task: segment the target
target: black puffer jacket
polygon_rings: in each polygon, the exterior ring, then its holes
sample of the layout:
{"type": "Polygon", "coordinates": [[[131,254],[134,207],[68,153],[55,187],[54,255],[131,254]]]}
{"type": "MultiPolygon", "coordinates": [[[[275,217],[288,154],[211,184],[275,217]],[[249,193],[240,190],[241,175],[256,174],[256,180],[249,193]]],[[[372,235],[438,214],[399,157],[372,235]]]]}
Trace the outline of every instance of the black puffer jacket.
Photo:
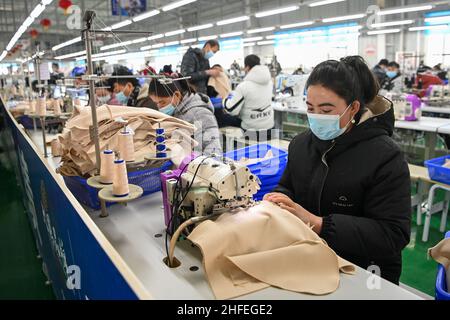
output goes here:
{"type": "Polygon", "coordinates": [[[200,93],[207,94],[207,85],[209,77],[205,71],[210,69],[209,60],[205,58],[202,50],[198,48],[189,48],[183,57],[181,67],[181,74],[184,76],[191,76],[190,83],[195,86],[196,90],[200,93]]]}
{"type": "Polygon", "coordinates": [[[407,164],[401,151],[390,137],[393,133],[394,117],[392,102],[379,96],[368,108],[370,111],[363,115],[359,124],[349,132],[333,141],[321,141],[309,131],[299,135],[290,143],[288,164],[276,192],[284,193],[311,213],[323,217],[323,227],[320,235],[338,255],[366,269],[370,265],[380,266],[382,277],[397,284],[401,273],[401,251],[409,243],[411,216],[410,189],[410,177],[407,164]]]}

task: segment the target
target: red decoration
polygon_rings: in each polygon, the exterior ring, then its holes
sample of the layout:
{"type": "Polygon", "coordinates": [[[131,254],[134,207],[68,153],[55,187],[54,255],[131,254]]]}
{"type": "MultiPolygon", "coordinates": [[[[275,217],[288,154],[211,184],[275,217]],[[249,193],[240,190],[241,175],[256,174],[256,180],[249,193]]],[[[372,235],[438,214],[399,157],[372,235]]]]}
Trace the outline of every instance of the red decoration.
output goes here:
{"type": "Polygon", "coordinates": [[[64,10],[64,15],[67,15],[68,14],[68,10],[72,5],[72,1],[68,0],[60,0],[58,5],[60,5],[58,6],[64,10]]]}
{"type": "Polygon", "coordinates": [[[38,37],[39,33],[36,29],[31,29],[29,32],[29,33],[32,38],[32,39],[36,39],[38,37]]]}
{"type": "Polygon", "coordinates": [[[51,25],[52,24],[50,19],[44,18],[46,19],[42,19],[40,22],[41,26],[43,26],[44,30],[47,31],[51,25]]]}

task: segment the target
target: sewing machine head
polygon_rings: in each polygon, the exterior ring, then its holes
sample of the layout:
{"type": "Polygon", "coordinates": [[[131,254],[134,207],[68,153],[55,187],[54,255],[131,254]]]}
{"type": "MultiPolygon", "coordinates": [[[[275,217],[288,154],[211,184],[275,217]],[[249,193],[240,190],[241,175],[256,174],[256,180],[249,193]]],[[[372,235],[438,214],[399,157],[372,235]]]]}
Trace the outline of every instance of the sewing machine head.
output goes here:
{"type": "Polygon", "coordinates": [[[189,163],[185,172],[181,174],[179,181],[176,179],[170,179],[166,181],[167,198],[171,206],[178,209],[178,214],[185,219],[228,211],[241,207],[248,207],[254,203],[253,196],[260,188],[260,183],[258,178],[245,166],[228,159],[218,159],[204,156],[200,156],[189,163]]]}

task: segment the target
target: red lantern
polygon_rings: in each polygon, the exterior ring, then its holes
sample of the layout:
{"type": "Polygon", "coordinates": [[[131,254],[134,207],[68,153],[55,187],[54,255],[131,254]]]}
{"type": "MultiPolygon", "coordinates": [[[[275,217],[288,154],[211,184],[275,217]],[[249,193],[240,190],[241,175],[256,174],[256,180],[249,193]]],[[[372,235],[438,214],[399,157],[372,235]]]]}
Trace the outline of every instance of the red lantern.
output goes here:
{"type": "Polygon", "coordinates": [[[50,19],[44,18],[46,19],[42,19],[40,22],[41,26],[43,27],[45,31],[47,31],[51,25],[52,24],[50,19]]]}
{"type": "Polygon", "coordinates": [[[31,29],[29,32],[29,33],[32,38],[32,39],[36,39],[38,37],[39,33],[36,29],[31,29]]]}
{"type": "Polygon", "coordinates": [[[72,1],[68,0],[60,0],[59,3],[59,7],[63,9],[64,11],[64,15],[68,15],[68,10],[72,5],[72,1]]]}

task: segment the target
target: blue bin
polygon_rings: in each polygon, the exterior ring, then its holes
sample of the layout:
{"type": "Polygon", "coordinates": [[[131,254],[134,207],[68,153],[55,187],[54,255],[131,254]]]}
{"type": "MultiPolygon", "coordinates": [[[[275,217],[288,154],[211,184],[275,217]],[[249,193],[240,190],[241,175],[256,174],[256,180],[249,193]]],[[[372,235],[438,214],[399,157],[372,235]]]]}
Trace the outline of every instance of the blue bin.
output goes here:
{"type": "MultiPolygon", "coordinates": [[[[438,268],[438,272],[436,281],[435,296],[436,300],[445,300],[450,301],[450,294],[447,287],[446,276],[449,277],[450,275],[447,275],[443,266],[439,264],[438,268]]],[[[445,238],[450,238],[450,232],[449,230],[446,234],[445,238]]]]}
{"type": "MultiPolygon", "coordinates": [[[[154,168],[132,172],[128,172],[128,179],[130,184],[137,185],[144,189],[143,196],[161,191],[161,185],[160,174],[170,169],[172,165],[172,161],[167,161],[159,168],[154,168]]],[[[88,185],[87,180],[81,177],[75,176],[68,177],[64,176],[63,178],[67,187],[77,199],[81,203],[95,210],[100,210],[100,202],[98,196],[98,190],[88,185]]],[[[111,205],[109,202],[107,206],[111,205]]]]}
{"type": "Polygon", "coordinates": [[[211,102],[215,109],[223,109],[222,100],[222,98],[218,97],[220,98],[210,98],[211,102]]]}
{"type": "Polygon", "coordinates": [[[450,169],[448,168],[442,167],[445,163],[446,159],[450,159],[450,155],[449,155],[441,157],[425,161],[425,165],[428,169],[429,175],[431,179],[440,182],[447,184],[450,184],[450,169]]]}
{"type": "Polygon", "coordinates": [[[225,153],[224,157],[238,161],[244,158],[252,159],[259,158],[263,158],[270,149],[273,153],[274,157],[266,160],[260,161],[254,164],[249,165],[248,167],[252,173],[258,177],[261,182],[261,188],[254,197],[255,200],[262,200],[265,194],[270,193],[278,184],[286,167],[288,154],[286,151],[279,149],[267,144],[257,144],[225,153]]]}

